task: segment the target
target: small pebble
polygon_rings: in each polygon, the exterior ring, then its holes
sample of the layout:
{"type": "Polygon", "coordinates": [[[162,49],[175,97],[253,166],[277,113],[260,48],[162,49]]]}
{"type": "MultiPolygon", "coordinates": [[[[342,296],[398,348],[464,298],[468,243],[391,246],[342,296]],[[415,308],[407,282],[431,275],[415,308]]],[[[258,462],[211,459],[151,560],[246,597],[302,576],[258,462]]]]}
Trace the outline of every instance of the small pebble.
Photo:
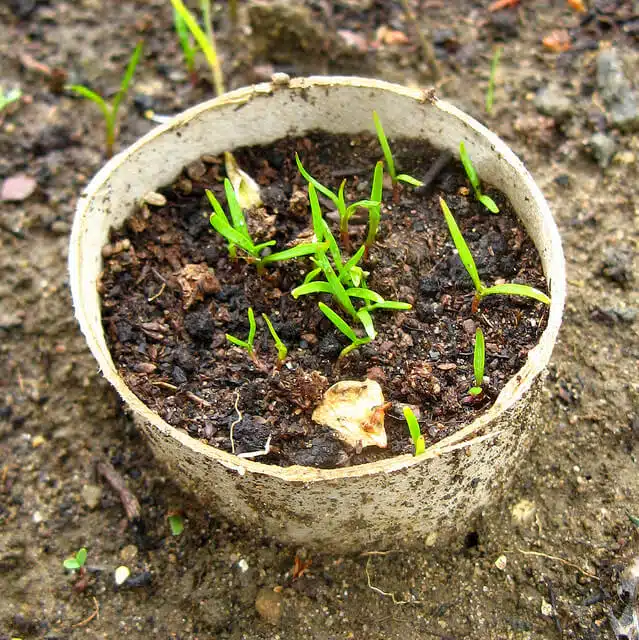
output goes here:
{"type": "Polygon", "coordinates": [[[130,575],[130,569],[126,566],[119,566],[115,571],[114,576],[115,580],[115,584],[118,586],[122,585],[128,578],[130,575]]]}
{"type": "Polygon", "coordinates": [[[70,227],[69,223],[65,221],[61,220],[57,220],[52,223],[51,228],[52,232],[61,235],[65,235],[69,233],[70,227]]]}
{"type": "Polygon", "coordinates": [[[122,548],[119,555],[122,562],[129,564],[137,557],[138,553],[138,546],[131,544],[122,548]]]}
{"type": "Polygon", "coordinates": [[[274,626],[279,624],[281,617],[282,596],[269,587],[264,587],[258,592],[255,603],[256,610],[262,619],[266,622],[274,626]]]}
{"type": "Polygon", "coordinates": [[[91,484],[88,484],[83,486],[81,494],[84,501],[88,508],[92,510],[96,508],[100,505],[102,493],[102,488],[99,486],[91,484]]]}
{"type": "Polygon", "coordinates": [[[495,561],[495,565],[500,571],[504,571],[506,569],[507,565],[507,557],[504,555],[500,555],[495,561]]]}
{"type": "Polygon", "coordinates": [[[165,196],[157,192],[149,191],[144,195],[143,200],[148,205],[160,207],[166,205],[167,201],[165,196]]]}

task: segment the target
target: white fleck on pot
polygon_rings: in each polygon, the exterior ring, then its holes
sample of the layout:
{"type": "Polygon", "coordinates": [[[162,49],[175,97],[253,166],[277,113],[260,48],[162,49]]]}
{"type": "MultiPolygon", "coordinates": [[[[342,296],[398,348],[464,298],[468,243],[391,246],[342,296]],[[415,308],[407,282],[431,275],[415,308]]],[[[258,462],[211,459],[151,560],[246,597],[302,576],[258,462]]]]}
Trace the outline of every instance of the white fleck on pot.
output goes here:
{"type": "Polygon", "coordinates": [[[544,372],[557,337],[565,299],[565,268],[559,233],[544,198],[523,164],[499,138],[463,112],[426,92],[369,79],[333,77],[310,77],[240,89],[189,109],[151,132],[113,159],[92,179],[79,201],[72,232],[69,261],[71,286],[76,315],[88,344],[101,369],[133,413],[156,455],[177,481],[204,503],[237,523],[282,541],[335,552],[394,547],[439,536],[441,541],[464,526],[471,515],[501,496],[540,422],[539,405],[544,372]],[[144,194],[172,181],[186,165],[204,154],[216,154],[247,145],[266,144],[283,137],[323,129],[333,133],[354,134],[373,130],[372,111],[377,110],[390,137],[420,138],[457,155],[459,142],[463,139],[481,178],[506,193],[539,252],[551,298],[547,327],[522,369],[506,384],[493,406],[477,419],[431,447],[418,457],[408,454],[374,463],[330,470],[296,466],[283,468],[237,457],[207,445],[168,424],[139,400],[117,373],[104,337],[97,283],[102,268],[101,247],[108,242],[109,228],[121,226],[144,194]]]}

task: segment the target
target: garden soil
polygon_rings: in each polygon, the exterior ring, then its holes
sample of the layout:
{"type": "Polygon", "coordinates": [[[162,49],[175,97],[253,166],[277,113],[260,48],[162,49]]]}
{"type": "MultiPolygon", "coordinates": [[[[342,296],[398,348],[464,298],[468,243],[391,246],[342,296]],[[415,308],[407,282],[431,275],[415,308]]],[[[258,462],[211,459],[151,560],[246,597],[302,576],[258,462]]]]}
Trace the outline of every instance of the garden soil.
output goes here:
{"type": "MultiPolygon", "coordinates": [[[[637,16],[632,2],[592,0],[583,15],[564,2],[541,0],[490,13],[487,2],[422,2],[417,20],[430,30],[442,71],[436,92],[475,116],[504,138],[529,167],[552,207],[564,240],[568,272],[566,317],[546,383],[544,427],[515,475],[508,496],[465,524],[466,536],[443,545],[435,536],[415,541],[415,550],[369,548],[364,555],[343,556],[277,545],[255,531],[241,531],[181,493],[157,464],[90,356],[73,318],[66,268],[68,236],[78,194],[104,161],[100,114],[94,105],[57,92],[66,79],[112,94],[136,40],[145,38],[145,53],[122,111],[121,147],[151,129],[151,114],[171,114],[211,96],[204,65],[198,87],[191,86],[175,43],[169,2],[130,2],[13,0],[0,6],[1,85],[22,87],[23,99],[0,113],[0,242],[0,575],[0,638],[129,638],[330,639],[613,639],[633,632],[629,594],[636,584],[639,531],[628,516],[639,516],[637,369],[638,358],[636,273],[639,139],[638,90],[637,16]],[[86,587],[62,568],[62,561],[84,545],[88,550],[86,587]],[[491,115],[483,107],[494,47],[503,46],[491,115]],[[172,537],[166,516],[183,514],[184,533],[172,537]],[[113,571],[124,564],[132,576],[117,589],[113,571]],[[556,51],[563,38],[572,48],[556,51]]],[[[237,30],[227,22],[224,5],[215,14],[229,87],[269,78],[271,72],[364,74],[412,85],[430,86],[416,34],[397,3],[351,0],[332,3],[242,3],[237,30]]]]}

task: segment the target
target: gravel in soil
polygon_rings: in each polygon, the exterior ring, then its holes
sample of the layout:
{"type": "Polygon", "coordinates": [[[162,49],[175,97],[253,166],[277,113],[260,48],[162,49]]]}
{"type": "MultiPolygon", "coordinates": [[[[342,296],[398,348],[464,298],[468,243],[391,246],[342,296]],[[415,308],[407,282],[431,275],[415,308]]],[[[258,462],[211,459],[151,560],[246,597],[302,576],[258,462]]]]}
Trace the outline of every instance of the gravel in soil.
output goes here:
{"type": "MultiPolygon", "coordinates": [[[[500,205],[500,214],[491,214],[470,194],[461,164],[449,162],[428,189],[404,188],[396,203],[387,190],[378,237],[362,267],[369,272],[368,286],[388,300],[410,302],[413,310],[372,312],[378,337],[340,360],[344,339],[317,307],[317,295],[294,299],[291,293],[312,267],[306,258],[270,266],[258,277],[254,263],[229,260],[226,241],[209,226],[210,206],[203,190],[210,189],[225,206],[220,158],[206,157],[189,165],[174,184],[145,199],[164,206],[142,208],[118,231],[113,232],[101,281],[103,320],[115,362],[131,389],[168,422],[217,447],[242,453],[260,450],[270,441],[270,453],[260,460],[280,465],[299,464],[328,467],[355,464],[412,451],[401,407],[409,404],[420,418],[422,432],[430,443],[440,440],[484,411],[505,384],[519,369],[544,328],[546,305],[523,297],[487,296],[476,314],[471,310],[474,288],[453,245],[439,205],[439,196],[446,198],[473,253],[480,274],[486,283],[509,281],[544,288],[539,256],[503,195],[483,186],[500,205]],[[388,449],[350,447],[335,438],[329,428],[315,424],[311,416],[327,388],[341,379],[360,380],[376,378],[392,406],[386,415],[388,449]],[[481,397],[467,394],[473,383],[473,352],[476,327],[482,327],[487,345],[486,382],[481,397]],[[246,337],[248,308],[260,319],[255,360],[226,340],[225,334],[246,337]],[[259,316],[266,312],[289,349],[284,366],[278,369],[273,343],[259,316]]],[[[248,226],[255,243],[277,240],[276,250],[313,239],[306,187],[294,162],[295,152],[303,156],[307,170],[322,183],[332,186],[347,178],[346,202],[365,199],[371,191],[372,169],[380,154],[378,140],[369,136],[343,137],[317,133],[303,138],[282,140],[271,146],[237,150],[237,161],[260,183],[265,206],[248,214],[248,226]]],[[[393,141],[398,164],[416,173],[432,166],[440,153],[424,143],[393,141]]],[[[367,217],[362,209],[349,225],[352,247],[360,247],[367,230],[367,217]]],[[[326,198],[324,209],[329,217],[337,215],[326,198]]]]}

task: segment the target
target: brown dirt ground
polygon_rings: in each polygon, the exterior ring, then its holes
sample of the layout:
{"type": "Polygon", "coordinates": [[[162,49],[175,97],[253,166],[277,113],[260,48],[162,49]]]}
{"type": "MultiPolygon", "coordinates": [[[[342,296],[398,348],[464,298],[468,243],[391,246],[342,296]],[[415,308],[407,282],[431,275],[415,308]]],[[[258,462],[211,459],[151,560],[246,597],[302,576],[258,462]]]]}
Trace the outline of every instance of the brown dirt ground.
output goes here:
{"type": "MultiPolygon", "coordinates": [[[[619,146],[616,160],[604,171],[589,156],[584,143],[606,120],[593,80],[597,40],[614,41],[637,76],[636,42],[608,18],[599,31],[577,28],[579,17],[562,1],[540,0],[491,18],[484,2],[423,2],[423,11],[442,46],[444,78],[438,92],[493,127],[527,163],[553,208],[565,242],[570,292],[565,321],[547,384],[547,425],[516,475],[509,496],[468,524],[466,539],[451,546],[367,557],[315,555],[305,576],[291,581],[294,559],[306,552],[262,540],[258,531],[246,534],[198,507],[163,476],[112,391],[100,377],[73,319],[66,272],[68,233],[78,192],[102,163],[100,119],[94,105],[51,93],[41,73],[23,65],[25,53],[103,91],[117,88],[119,72],[141,30],[148,46],[135,80],[137,104],[170,114],[211,94],[205,85],[194,90],[175,73],[182,70],[171,33],[169,4],[152,0],[111,3],[13,0],[0,6],[0,55],[3,86],[20,84],[26,96],[18,108],[0,116],[0,180],[24,170],[38,180],[38,189],[26,202],[2,203],[0,237],[0,390],[0,637],[95,638],[396,638],[499,639],[566,638],[613,639],[608,614],[620,615],[625,606],[618,593],[620,571],[638,554],[639,534],[626,512],[639,513],[637,461],[637,327],[631,312],[639,306],[633,283],[614,281],[635,278],[633,256],[637,248],[637,134],[608,130],[619,146]],[[98,460],[110,460],[140,500],[145,531],[126,526],[120,499],[104,485],[98,509],[89,509],[82,495],[98,460]],[[540,116],[533,105],[535,90],[553,80],[571,100],[561,122],[540,116]],[[88,546],[92,585],[82,594],[75,593],[61,561],[82,545],[88,546]],[[482,111],[492,47],[501,36],[505,41],[492,116],[482,111]],[[572,29],[579,50],[560,55],[542,48],[541,39],[557,26],[572,29]],[[279,626],[273,626],[256,611],[255,600],[275,585],[281,585],[279,626]],[[173,539],[164,519],[171,508],[187,513],[185,533],[173,539]],[[113,569],[127,563],[139,585],[114,589],[113,569]]],[[[399,3],[350,0],[345,18],[336,3],[308,3],[317,13],[317,21],[304,23],[303,5],[292,4],[294,15],[275,21],[287,27],[283,46],[269,41],[257,24],[252,36],[230,39],[220,18],[224,51],[229,84],[236,87],[268,73],[264,57],[251,61],[248,50],[267,51],[279,69],[291,72],[358,72],[407,83],[428,84],[411,29],[404,25],[399,3]],[[346,28],[373,39],[380,23],[408,32],[409,44],[381,46],[364,55],[331,45],[335,29],[346,28]]],[[[134,106],[132,95],[124,108],[120,145],[129,144],[152,126],[134,106]]],[[[620,13],[632,3],[592,2],[620,13]]]]}

